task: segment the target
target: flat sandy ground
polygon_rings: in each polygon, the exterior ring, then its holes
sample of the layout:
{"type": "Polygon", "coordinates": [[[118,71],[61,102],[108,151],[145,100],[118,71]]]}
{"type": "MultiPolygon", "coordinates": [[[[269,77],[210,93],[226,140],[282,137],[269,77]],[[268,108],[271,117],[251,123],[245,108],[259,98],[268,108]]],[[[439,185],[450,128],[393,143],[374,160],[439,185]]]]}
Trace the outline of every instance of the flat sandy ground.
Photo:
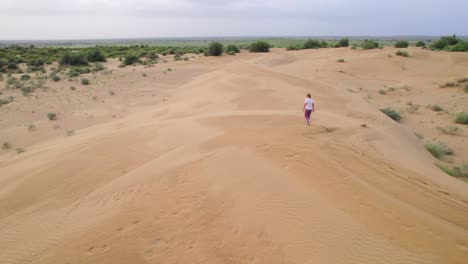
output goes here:
{"type": "Polygon", "coordinates": [[[454,124],[452,114],[468,110],[468,95],[461,87],[439,88],[441,84],[468,76],[468,53],[443,53],[410,48],[410,58],[396,57],[394,49],[362,51],[344,48],[296,51],[274,49],[268,54],[242,54],[220,57],[194,57],[189,61],[161,63],[153,67],[135,66],[118,68],[118,61],[108,61],[104,72],[84,75],[92,81],[88,87],[76,81],[47,82],[48,90],[37,90],[26,98],[17,91],[3,90],[0,97],[15,96],[15,101],[0,108],[0,141],[12,144],[10,149],[0,151],[0,263],[70,263],[268,263],[334,263],[409,263],[468,263],[468,184],[441,171],[435,164],[460,165],[468,161],[467,126],[454,124]],[[437,161],[424,147],[424,143],[441,141],[455,152],[437,161]],[[317,107],[310,126],[305,126],[302,110],[305,94],[311,92],[317,107]],[[378,110],[386,107],[392,107],[403,115],[401,123],[396,123],[378,110]],[[458,126],[457,135],[445,135],[436,127],[458,126]],[[56,112],[59,116],[54,122],[47,119],[47,112],[56,112]],[[439,104],[445,111],[433,112],[428,105],[439,104]],[[26,151],[17,155],[15,149],[20,147],[26,151]],[[425,137],[421,140],[413,133],[419,133],[425,137]]]}

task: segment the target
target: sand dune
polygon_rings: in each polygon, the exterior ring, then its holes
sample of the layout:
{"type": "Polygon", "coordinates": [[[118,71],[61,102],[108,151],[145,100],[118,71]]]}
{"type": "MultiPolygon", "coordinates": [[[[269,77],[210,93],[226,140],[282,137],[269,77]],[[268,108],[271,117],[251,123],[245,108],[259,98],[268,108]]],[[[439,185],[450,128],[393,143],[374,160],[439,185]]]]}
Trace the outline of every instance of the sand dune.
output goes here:
{"type": "MultiPolygon", "coordinates": [[[[450,123],[448,116],[436,116],[429,110],[421,108],[418,114],[409,114],[400,125],[377,110],[384,106],[405,107],[408,100],[421,105],[443,103],[453,112],[467,110],[468,96],[455,89],[441,90],[438,84],[467,75],[468,54],[451,54],[411,49],[412,58],[389,57],[393,49],[362,51],[347,49],[327,49],[290,52],[275,48],[271,54],[241,54],[234,57],[212,58],[199,57],[189,62],[173,62],[150,68],[135,67],[115,70],[111,76],[97,76],[92,89],[81,87],[76,95],[56,83],[53,107],[59,114],[60,129],[52,129],[52,122],[43,119],[51,106],[50,91],[40,92],[36,100],[21,99],[0,109],[3,137],[27,149],[19,155],[4,151],[0,157],[0,263],[355,263],[465,263],[468,258],[468,184],[447,175],[434,165],[435,160],[413,134],[417,130],[431,137],[438,137],[431,123],[450,123]],[[304,95],[310,91],[318,104],[311,126],[305,126],[301,112],[304,95]],[[378,90],[385,85],[400,87],[407,84],[413,89],[378,97],[378,90]],[[34,122],[38,127],[36,132],[27,132],[21,123],[34,122]],[[68,137],[62,134],[66,129],[75,129],[76,135],[68,137]],[[108,88],[116,91],[116,96],[107,95],[108,88]],[[346,63],[336,63],[337,58],[344,58],[346,63]],[[162,73],[167,67],[172,67],[174,71],[162,73]],[[141,78],[141,72],[147,72],[149,77],[141,78]]],[[[465,132],[460,136],[443,138],[456,152],[454,163],[468,158],[465,132]]]]}

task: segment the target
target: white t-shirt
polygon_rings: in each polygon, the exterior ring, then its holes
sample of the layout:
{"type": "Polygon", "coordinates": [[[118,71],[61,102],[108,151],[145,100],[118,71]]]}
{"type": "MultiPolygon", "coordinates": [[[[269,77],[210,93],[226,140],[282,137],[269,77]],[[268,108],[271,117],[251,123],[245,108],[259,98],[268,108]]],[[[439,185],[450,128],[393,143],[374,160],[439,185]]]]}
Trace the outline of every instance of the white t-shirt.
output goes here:
{"type": "Polygon", "coordinates": [[[314,99],[310,98],[306,98],[305,101],[306,106],[305,107],[306,110],[311,110],[313,109],[314,99]]]}

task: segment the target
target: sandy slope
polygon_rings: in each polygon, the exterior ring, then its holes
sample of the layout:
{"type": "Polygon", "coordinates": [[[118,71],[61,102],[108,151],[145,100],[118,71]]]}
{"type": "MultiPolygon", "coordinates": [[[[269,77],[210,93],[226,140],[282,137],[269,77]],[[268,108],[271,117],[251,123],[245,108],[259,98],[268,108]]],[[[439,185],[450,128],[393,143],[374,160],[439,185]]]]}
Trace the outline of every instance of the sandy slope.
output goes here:
{"type": "MultiPolygon", "coordinates": [[[[115,78],[99,76],[95,82],[106,88],[88,91],[79,86],[84,108],[65,100],[54,103],[61,112],[60,125],[77,130],[75,136],[67,137],[52,129],[49,121],[42,121],[44,115],[27,115],[25,111],[13,111],[22,101],[0,110],[38,124],[37,139],[16,123],[21,122],[2,113],[3,126],[2,137],[26,146],[27,151],[19,155],[8,152],[0,155],[0,263],[374,263],[465,263],[468,258],[468,184],[444,174],[434,164],[434,159],[413,134],[414,129],[426,129],[427,133],[436,133],[429,125],[438,118],[448,123],[447,116],[431,116],[430,110],[422,108],[419,115],[408,115],[401,126],[377,110],[384,105],[398,106],[407,102],[396,95],[378,97],[378,89],[385,85],[411,85],[414,89],[399,96],[425,105],[434,103],[434,96],[449,103],[452,111],[467,110],[467,96],[455,90],[440,90],[436,82],[446,82],[466,74],[468,56],[415,50],[413,58],[388,58],[392,50],[356,51],[345,49],[326,49],[314,51],[287,52],[279,49],[269,54],[242,54],[235,57],[198,58],[191,62],[160,64],[155,68],[115,69],[115,78]],[[304,94],[311,91],[318,104],[311,127],[304,126],[301,111],[304,94]],[[98,92],[104,103],[88,99],[98,92]],[[174,66],[176,70],[162,75],[162,69],[174,66]],[[116,90],[116,97],[106,95],[107,89],[116,90]],[[85,112],[94,117],[86,119],[77,113],[85,112]],[[141,78],[141,71],[148,71],[150,78],[141,78]],[[335,59],[345,57],[346,63],[337,63],[335,59]]],[[[445,139],[456,151],[455,161],[467,159],[466,130],[461,135],[445,139]]],[[[66,97],[71,92],[57,87],[55,93],[66,97]]],[[[48,113],[33,101],[27,106],[48,113]]],[[[47,91],[38,98],[46,105],[47,91]]]]}

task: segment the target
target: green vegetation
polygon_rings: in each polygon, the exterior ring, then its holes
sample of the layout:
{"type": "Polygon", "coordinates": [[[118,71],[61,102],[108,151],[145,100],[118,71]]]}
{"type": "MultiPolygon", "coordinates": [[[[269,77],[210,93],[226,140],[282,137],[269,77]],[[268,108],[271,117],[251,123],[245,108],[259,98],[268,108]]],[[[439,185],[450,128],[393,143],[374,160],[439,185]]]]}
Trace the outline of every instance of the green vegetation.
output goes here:
{"type": "Polygon", "coordinates": [[[252,52],[269,52],[270,47],[271,47],[269,43],[265,41],[259,41],[252,43],[249,48],[249,51],[252,52]]]}
{"type": "Polygon", "coordinates": [[[421,41],[419,41],[414,45],[417,47],[427,48],[426,47],[426,46],[425,42],[421,41]]]}
{"type": "Polygon", "coordinates": [[[221,43],[217,42],[213,42],[209,44],[206,55],[209,56],[221,56],[223,53],[223,45],[221,43]]]}
{"type": "Polygon", "coordinates": [[[229,51],[228,53],[227,51],[227,54],[232,56],[237,54],[233,51],[229,51]]]}
{"type": "Polygon", "coordinates": [[[5,99],[0,98],[0,106],[11,103],[11,101],[12,103],[14,99],[15,98],[10,96],[9,98],[5,99]]]}
{"type": "Polygon", "coordinates": [[[12,147],[10,143],[8,142],[4,142],[2,145],[2,149],[5,150],[10,149],[12,147]]]}
{"type": "Polygon", "coordinates": [[[398,122],[400,122],[401,118],[401,116],[394,110],[390,108],[386,108],[384,109],[380,109],[380,111],[384,113],[389,117],[395,121],[398,122]]]}
{"type": "Polygon", "coordinates": [[[433,111],[440,112],[438,111],[443,111],[443,108],[441,106],[437,105],[431,105],[430,107],[433,111]]]}
{"type": "Polygon", "coordinates": [[[361,48],[365,50],[374,49],[379,47],[379,43],[375,41],[367,39],[365,40],[361,43],[361,48]]]}
{"type": "Polygon", "coordinates": [[[82,84],[85,85],[89,85],[90,83],[90,81],[86,78],[82,78],[81,81],[82,84]]]}
{"type": "Polygon", "coordinates": [[[56,119],[57,118],[57,114],[53,112],[49,112],[48,115],[47,114],[49,120],[51,120],[51,121],[56,119]]]}
{"type": "Polygon", "coordinates": [[[23,148],[20,147],[16,148],[17,155],[18,154],[23,153],[25,150],[23,148]]]}
{"type": "Polygon", "coordinates": [[[438,127],[438,128],[443,134],[452,135],[456,135],[462,130],[459,127],[455,126],[446,126],[448,127],[443,128],[445,127],[438,127]]]}
{"type": "Polygon", "coordinates": [[[415,133],[415,135],[418,139],[423,140],[424,139],[424,135],[423,135],[419,133],[415,133]]]}
{"type": "Polygon", "coordinates": [[[139,61],[139,57],[137,55],[133,54],[128,54],[128,55],[124,57],[123,64],[126,65],[131,65],[139,61]]]}
{"type": "Polygon", "coordinates": [[[397,41],[394,46],[396,48],[407,48],[409,47],[409,43],[407,41],[401,40],[399,41],[397,41]]]}
{"type": "Polygon", "coordinates": [[[396,51],[395,55],[405,57],[409,57],[409,53],[407,51],[403,51],[400,50],[396,51]]]}
{"type": "Polygon", "coordinates": [[[341,38],[336,46],[339,47],[348,47],[349,45],[349,39],[347,38],[342,38],[342,40],[341,38]]]}
{"type": "Polygon", "coordinates": [[[329,46],[325,43],[327,42],[312,39],[308,39],[303,45],[303,49],[316,49],[323,48],[329,46]]]}
{"type": "Polygon", "coordinates": [[[468,41],[464,41],[456,37],[456,35],[452,35],[454,36],[447,36],[443,37],[439,40],[432,43],[429,47],[434,50],[440,50],[456,52],[468,52],[468,41]]]}
{"type": "Polygon", "coordinates": [[[453,151],[452,150],[447,148],[444,144],[440,143],[426,143],[425,146],[428,151],[435,157],[437,158],[441,158],[444,155],[452,155],[453,153],[453,151]]]}
{"type": "Polygon", "coordinates": [[[233,53],[231,52],[235,53],[239,53],[240,51],[238,46],[231,44],[227,46],[226,49],[226,54],[227,52],[229,55],[233,55],[228,53],[231,53],[229,52],[233,53]]]}
{"type": "Polygon", "coordinates": [[[454,177],[468,177],[468,164],[465,164],[460,167],[461,166],[454,166],[453,168],[449,168],[448,166],[441,164],[436,164],[437,168],[438,167],[447,174],[454,177]]]}
{"type": "Polygon", "coordinates": [[[468,112],[459,112],[461,113],[456,113],[455,116],[455,122],[459,124],[466,124],[464,125],[468,124],[468,112]]]}

